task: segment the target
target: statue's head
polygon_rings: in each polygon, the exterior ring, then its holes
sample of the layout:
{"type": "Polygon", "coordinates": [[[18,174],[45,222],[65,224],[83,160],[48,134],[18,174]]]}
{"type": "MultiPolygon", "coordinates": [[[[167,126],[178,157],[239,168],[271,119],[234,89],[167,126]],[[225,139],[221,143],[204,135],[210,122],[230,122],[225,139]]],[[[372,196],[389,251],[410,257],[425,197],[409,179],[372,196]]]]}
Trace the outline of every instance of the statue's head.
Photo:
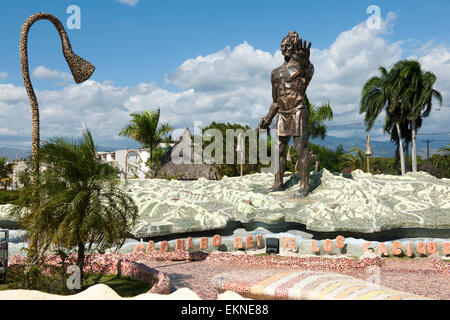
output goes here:
{"type": "Polygon", "coordinates": [[[298,33],[295,31],[290,31],[286,37],[282,40],[281,45],[281,51],[284,57],[285,57],[285,61],[289,61],[293,56],[296,53],[298,45],[299,39],[298,33]]]}

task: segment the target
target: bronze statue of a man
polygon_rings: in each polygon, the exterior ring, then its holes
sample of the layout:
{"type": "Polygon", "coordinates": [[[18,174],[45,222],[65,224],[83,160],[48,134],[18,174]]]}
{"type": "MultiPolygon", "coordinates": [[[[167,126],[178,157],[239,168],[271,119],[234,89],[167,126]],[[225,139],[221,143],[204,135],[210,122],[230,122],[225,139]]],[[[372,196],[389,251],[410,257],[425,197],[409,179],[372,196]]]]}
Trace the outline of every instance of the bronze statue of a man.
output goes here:
{"type": "Polygon", "coordinates": [[[311,42],[303,41],[295,31],[290,31],[286,37],[282,40],[281,49],[285,62],[282,66],[273,70],[271,74],[272,90],[273,101],[267,116],[261,119],[258,129],[268,129],[275,115],[279,114],[277,123],[279,151],[279,168],[275,175],[275,183],[270,191],[278,191],[283,189],[283,179],[286,163],[286,148],[292,136],[299,161],[300,182],[298,191],[294,196],[295,198],[304,197],[310,192],[309,182],[311,159],[310,153],[308,149],[309,127],[309,112],[305,100],[305,93],[314,73],[314,68],[309,59],[310,55],[311,42]]]}

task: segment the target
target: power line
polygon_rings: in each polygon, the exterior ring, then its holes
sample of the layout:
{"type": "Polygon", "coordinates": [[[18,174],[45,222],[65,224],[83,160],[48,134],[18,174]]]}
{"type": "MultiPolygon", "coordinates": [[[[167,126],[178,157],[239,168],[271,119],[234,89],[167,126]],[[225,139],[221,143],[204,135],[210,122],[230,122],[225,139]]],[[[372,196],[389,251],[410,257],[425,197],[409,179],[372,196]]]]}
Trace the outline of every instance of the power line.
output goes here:
{"type": "Polygon", "coordinates": [[[426,133],[416,134],[419,135],[423,135],[427,136],[436,135],[449,135],[450,133],[450,132],[445,132],[441,133],[426,133]]]}
{"type": "MultiPolygon", "coordinates": [[[[450,140],[435,140],[437,139],[430,141],[432,142],[450,142],[450,140]]],[[[423,140],[423,142],[426,142],[428,140],[423,140]]]]}
{"type": "MultiPolygon", "coordinates": [[[[364,123],[362,122],[356,122],[352,123],[342,123],[334,124],[326,127],[329,128],[338,127],[342,127],[355,126],[364,125],[364,123]]],[[[382,122],[382,120],[378,120],[374,122],[377,123],[382,122]]]]}

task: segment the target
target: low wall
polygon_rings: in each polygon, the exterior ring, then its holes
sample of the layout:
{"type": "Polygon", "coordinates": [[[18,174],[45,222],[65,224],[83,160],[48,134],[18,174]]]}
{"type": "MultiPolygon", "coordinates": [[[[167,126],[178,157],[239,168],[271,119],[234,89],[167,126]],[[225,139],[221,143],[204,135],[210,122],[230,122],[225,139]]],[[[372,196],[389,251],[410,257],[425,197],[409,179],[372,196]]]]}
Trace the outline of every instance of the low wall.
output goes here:
{"type": "Polygon", "coordinates": [[[211,237],[176,239],[168,241],[152,242],[154,241],[129,243],[119,250],[122,252],[131,252],[135,253],[142,252],[193,252],[197,251],[210,252],[216,251],[231,252],[238,250],[242,250],[251,251],[265,248],[266,244],[266,238],[279,238],[279,243],[280,253],[285,253],[289,252],[298,256],[314,254],[317,255],[344,255],[354,257],[361,257],[368,251],[373,252],[381,256],[399,256],[420,257],[433,255],[446,256],[450,255],[450,239],[433,239],[429,238],[411,239],[403,239],[396,241],[388,241],[384,242],[372,241],[367,241],[362,239],[346,238],[342,236],[338,236],[334,239],[317,240],[311,239],[305,239],[300,236],[286,233],[280,233],[278,234],[265,234],[267,235],[256,234],[244,236],[228,236],[222,237],[218,235],[211,237]]]}
{"type": "MultiPolygon", "coordinates": [[[[116,274],[129,277],[136,280],[148,283],[153,286],[148,293],[166,294],[170,294],[170,279],[165,274],[142,263],[134,261],[127,256],[129,255],[117,254],[93,254],[87,257],[83,271],[86,273],[95,273],[116,274]]],[[[9,257],[9,266],[16,265],[25,265],[26,261],[26,257],[17,255],[9,257]]],[[[59,266],[61,265],[61,261],[59,257],[55,255],[48,255],[45,259],[44,263],[50,265],[59,266]]],[[[65,262],[69,265],[76,265],[76,255],[72,254],[65,262]]]]}
{"type": "Polygon", "coordinates": [[[126,259],[121,259],[117,262],[117,266],[115,274],[126,276],[139,281],[148,283],[152,284],[152,288],[147,293],[166,294],[170,294],[170,279],[163,273],[159,271],[149,267],[144,264],[126,259]]]}

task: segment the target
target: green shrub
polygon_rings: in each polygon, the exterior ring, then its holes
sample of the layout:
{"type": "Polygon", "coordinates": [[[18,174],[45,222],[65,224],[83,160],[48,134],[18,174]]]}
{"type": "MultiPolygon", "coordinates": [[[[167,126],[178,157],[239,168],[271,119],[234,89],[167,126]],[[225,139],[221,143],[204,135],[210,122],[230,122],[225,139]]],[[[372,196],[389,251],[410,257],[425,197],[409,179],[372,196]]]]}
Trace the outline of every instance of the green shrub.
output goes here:
{"type": "Polygon", "coordinates": [[[7,204],[14,204],[14,201],[18,199],[19,197],[19,192],[10,190],[12,191],[1,190],[0,193],[0,205],[7,204]]]}
{"type": "MultiPolygon", "coordinates": [[[[36,290],[52,294],[65,295],[71,295],[80,291],[67,288],[66,281],[70,275],[65,273],[62,266],[46,265],[36,265],[31,268],[29,276],[29,289],[36,290]]],[[[132,297],[149,291],[154,284],[134,280],[128,277],[111,274],[91,273],[84,276],[81,290],[85,290],[90,286],[101,283],[106,284],[123,297],[132,297]]],[[[8,279],[6,284],[0,284],[0,290],[25,289],[26,285],[26,278],[23,265],[13,265],[8,268],[8,279]]]]}
{"type": "MultiPolygon", "coordinates": [[[[75,292],[67,288],[66,283],[66,275],[62,271],[62,267],[49,265],[36,265],[31,268],[29,276],[29,289],[42,291],[47,293],[63,295],[72,294],[75,292]]],[[[24,266],[18,265],[14,265],[8,268],[8,281],[7,279],[8,289],[22,289],[26,288],[26,277],[24,271],[24,266]]]]}

